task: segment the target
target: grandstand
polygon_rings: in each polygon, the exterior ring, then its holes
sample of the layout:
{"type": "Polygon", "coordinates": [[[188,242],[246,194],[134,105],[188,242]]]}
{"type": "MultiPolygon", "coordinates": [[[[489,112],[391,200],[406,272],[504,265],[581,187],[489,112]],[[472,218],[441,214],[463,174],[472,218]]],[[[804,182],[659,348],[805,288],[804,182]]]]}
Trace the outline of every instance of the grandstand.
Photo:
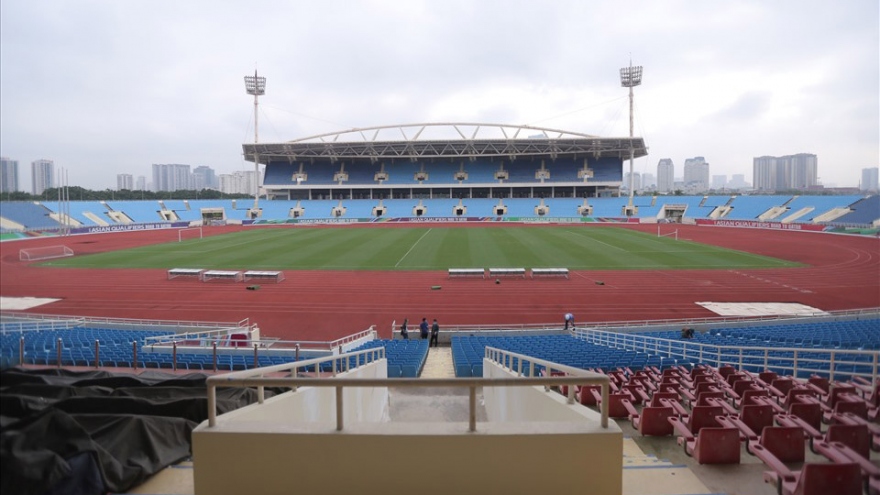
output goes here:
{"type": "MultiPolygon", "coordinates": [[[[620,461],[650,463],[658,484],[675,469],[679,478],[666,493],[683,483],[701,483],[680,463],[691,456],[701,464],[726,464],[723,476],[737,481],[725,493],[773,493],[778,476],[788,476],[774,459],[785,456],[807,461],[803,469],[830,471],[799,482],[814,490],[838,469],[855,469],[838,482],[859,478],[855,493],[877,480],[874,466],[880,431],[871,424],[880,409],[880,389],[877,385],[880,315],[875,311],[770,321],[699,322],[693,339],[685,338],[667,322],[625,328],[579,328],[570,333],[553,330],[494,330],[483,335],[473,329],[450,329],[454,382],[432,379],[392,382],[388,378],[421,376],[429,356],[426,340],[380,340],[371,329],[326,345],[325,349],[275,348],[280,343],[251,332],[242,348],[223,338],[238,330],[236,324],[178,325],[176,330],[145,330],[148,322],[102,322],[59,318],[4,320],[2,336],[3,363],[35,366],[136,367],[123,350],[135,349],[159,369],[238,372],[207,379],[186,375],[193,392],[207,388],[208,409],[184,406],[177,391],[175,416],[192,419],[192,441],[171,442],[175,455],[161,449],[144,474],[163,478],[161,468],[181,461],[191,449],[196,456],[193,493],[240,493],[244,483],[261,493],[288,484],[258,460],[276,457],[275,448],[307,447],[317,461],[331,452],[373,450],[379,440],[395,451],[406,448],[394,442],[416,441],[461,475],[476,467],[482,479],[494,486],[529,482],[562,490],[576,481],[568,476],[592,476],[592,493],[621,493],[621,485],[606,473],[623,471],[624,481],[635,475],[620,461]],[[406,418],[407,411],[454,416],[455,396],[427,396],[423,407],[414,405],[423,392],[406,393],[407,387],[455,386],[482,386],[479,397],[470,392],[470,431],[481,432],[483,446],[467,441],[467,423],[421,422],[415,430],[406,418]],[[220,387],[255,386],[265,374],[291,369],[290,378],[264,382],[276,387],[285,382],[296,387],[288,393],[260,388],[242,396],[228,388],[219,401],[220,387]],[[682,454],[665,447],[673,462],[634,454],[658,444],[674,444],[681,436],[682,454]],[[530,468],[534,457],[520,455],[534,450],[567,468],[542,474],[530,468]],[[525,477],[499,478],[485,458],[490,448],[506,471],[517,465],[525,477]],[[777,364],[763,362],[752,350],[767,353],[769,348],[801,350],[777,364]],[[779,451],[769,443],[769,436],[796,429],[798,441],[779,451]],[[702,434],[690,418],[705,414],[719,415],[702,434]],[[230,461],[254,474],[245,481],[219,473],[232,472],[230,461]],[[606,416],[615,420],[586,434],[575,425],[581,422],[604,424],[606,416]],[[763,462],[767,486],[742,450],[763,462]],[[567,415],[566,395],[579,406],[580,419],[567,415]],[[335,416],[336,428],[349,434],[339,437],[323,418],[335,416]],[[268,443],[260,435],[264,427],[281,436],[268,443]],[[514,381],[555,386],[517,389],[514,381]],[[495,438],[496,420],[506,425],[504,436],[495,438]],[[496,451],[513,440],[512,457],[496,451]],[[234,441],[236,456],[211,454],[231,451],[225,442],[234,441]],[[224,345],[222,365],[217,364],[217,343],[224,345]],[[543,436],[551,431],[553,448],[548,451],[543,436]],[[729,345],[730,351],[717,352],[718,345],[729,345]],[[225,402],[235,395],[244,402],[225,402]],[[326,378],[301,378],[318,373],[326,378]],[[333,438],[347,438],[341,446],[333,438]],[[501,377],[508,385],[499,389],[501,377]]],[[[97,399],[92,407],[81,397],[75,410],[138,408],[143,415],[171,405],[143,401],[125,405],[131,398],[170,394],[170,377],[152,376],[153,392],[126,388],[119,400],[97,399]]],[[[296,484],[301,487],[347,488],[348,481],[330,482],[314,462],[301,459],[296,484]]],[[[347,462],[359,484],[378,482],[376,464],[360,453],[360,462],[347,462]]],[[[81,375],[79,390],[112,383],[93,375],[81,375]]],[[[459,486],[460,476],[425,491],[437,494],[459,486]]],[[[27,382],[24,371],[5,372],[4,384],[27,382]]],[[[409,476],[398,476],[385,484],[392,490],[412,485],[409,476]]],[[[140,483],[143,477],[118,480],[111,473],[104,483],[140,483]]],[[[699,477],[717,482],[720,472],[703,468],[699,477]]],[[[51,383],[45,372],[39,393],[47,394],[51,383]]],[[[59,408],[70,410],[75,404],[53,399],[59,408]]],[[[112,379],[132,387],[133,379],[112,379]]],[[[468,474],[470,487],[482,485],[468,474]]],[[[648,493],[630,487],[622,493],[648,493]]],[[[72,376],[60,388],[68,389],[72,376]]]]}
{"type": "MultiPolygon", "coordinates": [[[[831,424],[855,423],[877,444],[876,420],[880,397],[877,387],[880,323],[876,310],[780,321],[714,319],[581,327],[569,333],[550,323],[537,328],[442,328],[443,347],[429,350],[425,341],[382,338],[371,329],[333,341],[287,341],[260,334],[249,324],[229,323],[207,328],[179,325],[163,329],[85,320],[2,323],[2,367],[24,366],[23,384],[58,373],[68,390],[77,379],[65,375],[95,369],[141,373],[149,382],[161,371],[178,378],[160,382],[170,388],[192,379],[197,402],[187,404],[189,427],[168,436],[185,455],[167,458],[163,465],[193,466],[186,456],[196,453],[192,493],[288,492],[292,489],[338,493],[379,486],[392,493],[419,487],[424,493],[549,491],[562,493],[588,484],[593,493],[774,493],[777,487],[762,482],[762,470],[775,473],[781,487],[798,476],[777,471],[778,465],[763,453],[759,432],[738,429],[754,414],[770,412],[789,428],[798,428],[801,451],[815,443],[831,457],[806,453],[807,471],[847,463],[850,475],[870,482],[877,473],[828,445],[840,438],[831,424]],[[399,474],[398,459],[375,452],[413,453],[428,449],[451,475],[426,484],[422,470],[399,474]],[[711,483],[712,469],[695,468],[691,456],[701,462],[725,462],[726,485],[711,483]],[[709,413],[712,424],[702,440],[687,419],[705,413],[704,407],[721,408],[709,413]],[[295,452],[296,476],[277,466],[295,452]],[[725,445],[714,458],[701,446],[710,441],[725,445]],[[685,325],[698,327],[693,338],[683,339],[679,330],[685,325]],[[785,387],[805,396],[775,395],[785,387]],[[375,380],[368,388],[350,380],[375,380]],[[338,465],[348,466],[347,476],[338,476],[338,465]],[[659,473],[646,481],[635,473],[659,473]],[[231,404],[233,393],[247,399],[231,404]],[[673,430],[683,438],[677,448],[673,430]],[[663,492],[663,479],[674,488],[663,492]]],[[[646,153],[642,139],[606,138],[527,127],[454,124],[372,128],[281,143],[245,145],[246,157],[259,153],[270,198],[260,202],[261,214],[255,224],[379,220],[605,221],[698,223],[723,220],[804,224],[830,230],[834,225],[870,226],[880,221],[877,196],[635,196],[638,213],[629,219],[621,213],[628,200],[619,196],[624,158],[646,153]],[[398,135],[379,139],[386,130],[398,135]]],[[[348,315],[375,310],[355,303],[336,275],[304,274],[309,280],[271,286],[257,294],[240,290],[242,283],[188,285],[197,296],[173,301],[185,311],[224,311],[212,295],[233,294],[250,312],[269,307],[290,328],[299,320],[305,292],[324,294],[318,311],[348,315]],[[262,294],[291,287],[271,300],[262,294]]],[[[412,278],[442,303],[473,317],[497,304],[503,314],[522,304],[509,294],[533,294],[559,283],[568,294],[575,281],[531,281],[522,267],[499,286],[479,279],[460,282],[476,289],[456,294],[447,275],[408,273],[391,282],[372,273],[358,290],[378,292],[395,311],[412,278]],[[444,291],[427,290],[439,275],[444,291]],[[489,286],[503,295],[488,299],[489,286]]],[[[84,227],[129,224],[161,223],[182,226],[218,218],[230,223],[250,224],[248,200],[173,200],[134,202],[81,202],[68,210],[84,227]]],[[[758,280],[761,298],[782,286],[781,270],[730,271],[724,279],[700,279],[701,287],[722,285],[735,299],[746,281],[758,280]]],[[[601,300],[638,298],[653,312],[669,287],[642,294],[639,280],[601,300]]],[[[171,290],[162,286],[147,305],[156,312],[171,290]]],[[[607,287],[590,272],[575,275],[595,289],[607,287]]],[[[19,216],[23,228],[40,228],[41,219],[19,216]]],[[[273,272],[219,270],[220,277],[273,272]]],[[[161,282],[182,287],[193,282],[156,276],[161,282]]],[[[160,406],[140,404],[120,407],[157,412],[160,406]]],[[[140,279],[133,288],[121,283],[119,290],[144,293],[140,279]]],[[[124,306],[109,295],[97,304],[124,306]]],[[[44,203],[49,216],[62,209],[44,203]]],[[[579,285],[577,298],[593,296],[579,285]]],[[[133,487],[119,485],[112,492],[126,493],[133,487]]],[[[795,290],[810,293],[802,279],[795,290]]],[[[834,293],[835,303],[852,296],[834,293]]],[[[876,463],[876,452],[862,457],[876,463]]]]}
{"type": "MultiPolygon", "coordinates": [[[[691,223],[707,220],[738,220],[827,227],[851,227],[870,229],[880,225],[880,196],[649,196],[636,196],[633,200],[639,211],[632,217],[624,217],[621,212],[629,199],[615,196],[589,197],[572,197],[571,191],[555,187],[527,186],[518,191],[527,197],[510,197],[505,193],[490,197],[472,197],[473,194],[488,195],[489,188],[457,188],[443,187],[443,192],[432,197],[418,197],[416,188],[394,189],[394,199],[369,199],[370,189],[340,193],[322,189],[320,196],[327,199],[265,200],[260,202],[261,215],[255,222],[247,216],[252,203],[245,200],[192,200],[168,202],[144,201],[70,202],[71,227],[77,232],[87,232],[92,228],[122,225],[164,223],[181,225],[217,221],[240,224],[315,221],[361,221],[423,217],[436,219],[462,217],[473,220],[489,217],[527,221],[549,219],[622,220],[652,223],[657,221],[691,223]],[[583,214],[584,204],[591,208],[591,214],[583,214]],[[540,215],[536,208],[542,204],[546,207],[540,215]]],[[[45,203],[38,206],[26,203],[4,202],[3,210],[5,230],[32,230],[55,231],[62,226],[51,218],[60,218],[58,204],[45,203]],[[17,212],[22,209],[33,212],[35,208],[48,216],[27,216],[17,212]]],[[[381,188],[371,192],[386,191],[379,196],[388,195],[390,189],[381,188]]]]}

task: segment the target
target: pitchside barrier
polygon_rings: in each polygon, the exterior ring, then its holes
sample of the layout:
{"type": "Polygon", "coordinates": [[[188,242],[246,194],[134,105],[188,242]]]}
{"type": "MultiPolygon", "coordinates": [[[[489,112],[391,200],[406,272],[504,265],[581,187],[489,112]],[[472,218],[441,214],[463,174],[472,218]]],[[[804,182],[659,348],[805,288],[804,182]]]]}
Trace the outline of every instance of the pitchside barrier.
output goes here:
{"type": "Polygon", "coordinates": [[[196,268],[174,268],[168,270],[167,274],[169,280],[174,278],[181,277],[194,277],[200,279],[204,270],[196,268]]]}
{"type": "Polygon", "coordinates": [[[50,259],[73,256],[74,254],[73,250],[66,246],[62,245],[58,245],[54,246],[20,249],[20,261],[36,261],[50,259]]]}
{"type": "Polygon", "coordinates": [[[566,268],[531,268],[531,277],[534,278],[537,276],[561,276],[569,279],[569,270],[566,268]]]}
{"type": "Polygon", "coordinates": [[[207,282],[213,280],[230,280],[234,282],[239,282],[243,280],[243,275],[241,271],[210,270],[207,270],[201,273],[201,282],[207,282]]]}
{"type": "Polygon", "coordinates": [[[485,273],[484,269],[480,268],[450,268],[448,271],[448,276],[453,277],[464,276],[462,277],[471,276],[478,276],[485,279],[485,273]]]}
{"type": "Polygon", "coordinates": [[[284,280],[283,272],[279,271],[260,271],[250,270],[244,272],[243,277],[244,281],[257,280],[267,280],[265,281],[273,280],[278,283],[284,280]]]}
{"type": "Polygon", "coordinates": [[[526,268],[489,268],[488,270],[490,276],[518,276],[524,278],[526,277],[526,268]]]}

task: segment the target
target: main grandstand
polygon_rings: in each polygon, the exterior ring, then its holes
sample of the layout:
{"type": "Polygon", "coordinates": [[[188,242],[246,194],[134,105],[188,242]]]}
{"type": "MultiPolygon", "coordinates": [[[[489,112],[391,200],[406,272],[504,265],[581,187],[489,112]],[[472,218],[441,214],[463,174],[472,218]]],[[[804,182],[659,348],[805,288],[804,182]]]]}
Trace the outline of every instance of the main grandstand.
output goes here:
{"type": "Polygon", "coordinates": [[[449,123],[445,124],[414,124],[353,129],[345,132],[317,135],[282,143],[243,144],[245,156],[266,165],[264,187],[269,197],[298,200],[396,199],[557,198],[607,197],[618,193],[622,180],[622,160],[631,157],[640,158],[648,153],[642,138],[606,138],[556,129],[481,123],[449,123]]]}
{"type": "MultiPolygon", "coordinates": [[[[174,417],[158,439],[178,439],[150,468],[171,479],[195,465],[193,493],[288,493],[292,490],[342,492],[382,486],[386,491],[514,493],[532,491],[646,494],[773,493],[777,487],[762,482],[763,471],[776,473],[781,492],[810,471],[841,469],[857,490],[876,482],[876,453],[867,452],[861,465],[838,447],[827,447],[828,459],[805,448],[840,441],[839,431],[858,431],[856,441],[878,446],[878,292],[877,196],[636,196],[632,207],[620,194],[624,160],[647,153],[643,142],[518,126],[451,124],[380,127],[312,137],[287,143],[244,145],[244,152],[266,166],[266,199],[260,202],[199,200],[4,204],[2,216],[44,237],[1,243],[3,297],[41,297],[45,305],[3,316],[3,361],[27,368],[4,375],[5,399],[33,406],[18,408],[18,424],[34,425],[31,447],[53,451],[40,426],[52,419],[75,430],[77,442],[101,442],[94,413],[137,410],[174,417]],[[450,277],[448,271],[391,271],[293,270],[263,286],[174,275],[204,272],[194,264],[225,253],[192,249],[193,268],[61,268],[27,262],[20,251],[63,245],[77,257],[140,247],[142,257],[162,258],[151,246],[168,242],[193,249],[206,241],[183,228],[203,225],[205,237],[243,235],[258,228],[279,236],[313,233],[309,224],[362,223],[377,229],[394,222],[444,222],[491,228],[504,222],[562,224],[551,228],[623,229],[649,243],[663,237],[674,243],[700,243],[793,262],[797,267],[564,271],[568,277],[450,277]],[[752,427],[768,419],[797,432],[786,453],[815,466],[793,475],[768,457],[752,457],[764,444],[752,427]],[[428,350],[425,341],[399,339],[400,321],[408,316],[412,337],[420,317],[440,318],[443,348],[428,350]],[[426,448],[445,472],[441,480],[427,479],[423,468],[400,465],[426,448]],[[81,375],[87,367],[148,373],[139,379],[81,375]],[[813,231],[863,229],[874,236],[838,236],[813,231]],[[93,410],[71,392],[103,395],[93,410]],[[52,222],[83,234],[51,238],[52,222]],[[703,440],[690,417],[711,416],[703,440]],[[562,314],[577,314],[577,329],[562,331],[562,314]],[[690,458],[733,464],[717,470],[693,463],[690,458]],[[204,330],[190,320],[229,321],[204,330]],[[683,326],[697,329],[693,339],[679,337],[683,326]],[[54,398],[50,401],[25,396],[32,389],[54,398]],[[180,319],[151,327],[147,319],[180,319]],[[109,393],[109,384],[121,382],[125,390],[109,393]],[[791,304],[795,315],[775,314],[791,304]],[[434,397],[428,385],[444,387],[434,397]]],[[[138,455],[101,468],[123,476],[104,488],[122,492],[146,478],[138,455]]],[[[243,251],[250,266],[223,267],[241,273],[259,263],[260,249],[242,237],[222,251],[243,251]]],[[[76,476],[96,472],[95,465],[65,452],[76,476]]],[[[615,250],[613,242],[598,239],[604,250],[615,250]]],[[[110,413],[99,421],[122,425],[110,413]]]]}

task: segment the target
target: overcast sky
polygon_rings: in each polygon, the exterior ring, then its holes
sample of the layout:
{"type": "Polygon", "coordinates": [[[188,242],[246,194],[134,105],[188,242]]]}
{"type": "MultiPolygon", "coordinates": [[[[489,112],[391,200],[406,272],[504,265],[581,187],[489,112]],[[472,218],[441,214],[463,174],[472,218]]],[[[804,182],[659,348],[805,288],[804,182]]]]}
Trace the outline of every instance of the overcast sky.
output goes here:
{"type": "Polygon", "coordinates": [[[683,1],[388,0],[378,1],[107,1],[1,0],[0,5],[0,154],[19,161],[21,189],[30,191],[30,161],[46,157],[68,171],[70,184],[95,189],[115,188],[118,172],[151,177],[151,163],[207,164],[220,173],[254,169],[242,156],[241,143],[253,141],[253,99],[245,93],[243,77],[257,70],[269,80],[260,108],[260,142],[277,142],[356,127],[424,122],[478,122],[534,125],[608,137],[629,135],[627,89],[620,87],[619,69],[629,64],[644,66],[643,84],[635,89],[635,135],[645,137],[650,155],[635,162],[636,171],[655,174],[658,160],[671,157],[681,177],[685,158],[705,156],[712,175],[742,174],[751,183],[753,156],[816,153],[820,180],[827,186],[857,186],[862,169],[880,164],[880,14],[877,0],[683,1]]]}

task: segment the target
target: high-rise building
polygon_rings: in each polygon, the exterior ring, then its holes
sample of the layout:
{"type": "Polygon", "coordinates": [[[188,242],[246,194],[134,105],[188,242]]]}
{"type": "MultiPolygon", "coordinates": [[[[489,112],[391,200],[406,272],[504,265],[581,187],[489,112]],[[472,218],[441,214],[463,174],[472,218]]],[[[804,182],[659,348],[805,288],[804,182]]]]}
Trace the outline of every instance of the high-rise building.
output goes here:
{"type": "Polygon", "coordinates": [[[152,164],[153,176],[153,187],[155,191],[166,191],[189,190],[193,189],[192,184],[192,177],[189,165],[175,164],[152,164]]]}
{"type": "Polygon", "coordinates": [[[728,188],[737,190],[742,189],[746,189],[750,187],[750,184],[746,182],[744,178],[744,174],[733,174],[730,181],[728,183],[728,188]]]}
{"type": "Polygon", "coordinates": [[[40,195],[47,189],[55,187],[54,166],[53,160],[41,159],[31,163],[32,173],[32,195],[40,195]]]}
{"type": "MultiPolygon", "coordinates": [[[[639,191],[642,187],[642,176],[637,172],[633,172],[632,186],[634,191],[639,191]]],[[[630,173],[626,172],[624,175],[624,182],[621,188],[628,191],[630,183],[630,173]]]]}
{"type": "Polygon", "coordinates": [[[146,177],[144,176],[139,176],[137,177],[136,186],[136,190],[144,191],[147,190],[147,186],[146,177]]]}
{"type": "Polygon", "coordinates": [[[117,174],[117,190],[134,190],[134,182],[132,174],[117,174]]]}
{"type": "Polygon", "coordinates": [[[803,153],[778,157],[766,156],[753,158],[753,176],[754,188],[758,190],[771,191],[793,189],[808,189],[818,185],[818,171],[817,156],[813,154],[803,153]]]}
{"type": "Polygon", "coordinates": [[[217,189],[219,184],[215,172],[211,167],[205,166],[198,166],[193,169],[193,187],[195,190],[210,189],[217,189]]]}
{"type": "Polygon", "coordinates": [[[657,191],[662,193],[673,192],[675,182],[674,175],[674,165],[671,159],[666,158],[659,160],[657,167],[657,191]]]}
{"type": "Polygon", "coordinates": [[[709,190],[709,165],[701,155],[696,157],[685,160],[683,181],[687,191],[696,193],[703,192],[709,190]]]}
{"type": "Polygon", "coordinates": [[[255,176],[255,171],[237,171],[231,174],[223,174],[219,175],[219,188],[222,193],[227,194],[243,194],[250,195],[254,194],[255,186],[254,180],[255,176]]]}
{"type": "Polygon", "coordinates": [[[656,180],[653,174],[647,173],[642,173],[642,189],[652,189],[656,188],[656,180]]]}
{"type": "Polygon", "coordinates": [[[18,161],[5,157],[0,157],[0,193],[9,193],[19,191],[19,178],[18,161]]]}
{"type": "Polygon", "coordinates": [[[866,168],[862,170],[860,185],[860,190],[865,191],[876,192],[880,191],[880,185],[878,185],[878,167],[874,167],[872,168],[866,168]]]}

